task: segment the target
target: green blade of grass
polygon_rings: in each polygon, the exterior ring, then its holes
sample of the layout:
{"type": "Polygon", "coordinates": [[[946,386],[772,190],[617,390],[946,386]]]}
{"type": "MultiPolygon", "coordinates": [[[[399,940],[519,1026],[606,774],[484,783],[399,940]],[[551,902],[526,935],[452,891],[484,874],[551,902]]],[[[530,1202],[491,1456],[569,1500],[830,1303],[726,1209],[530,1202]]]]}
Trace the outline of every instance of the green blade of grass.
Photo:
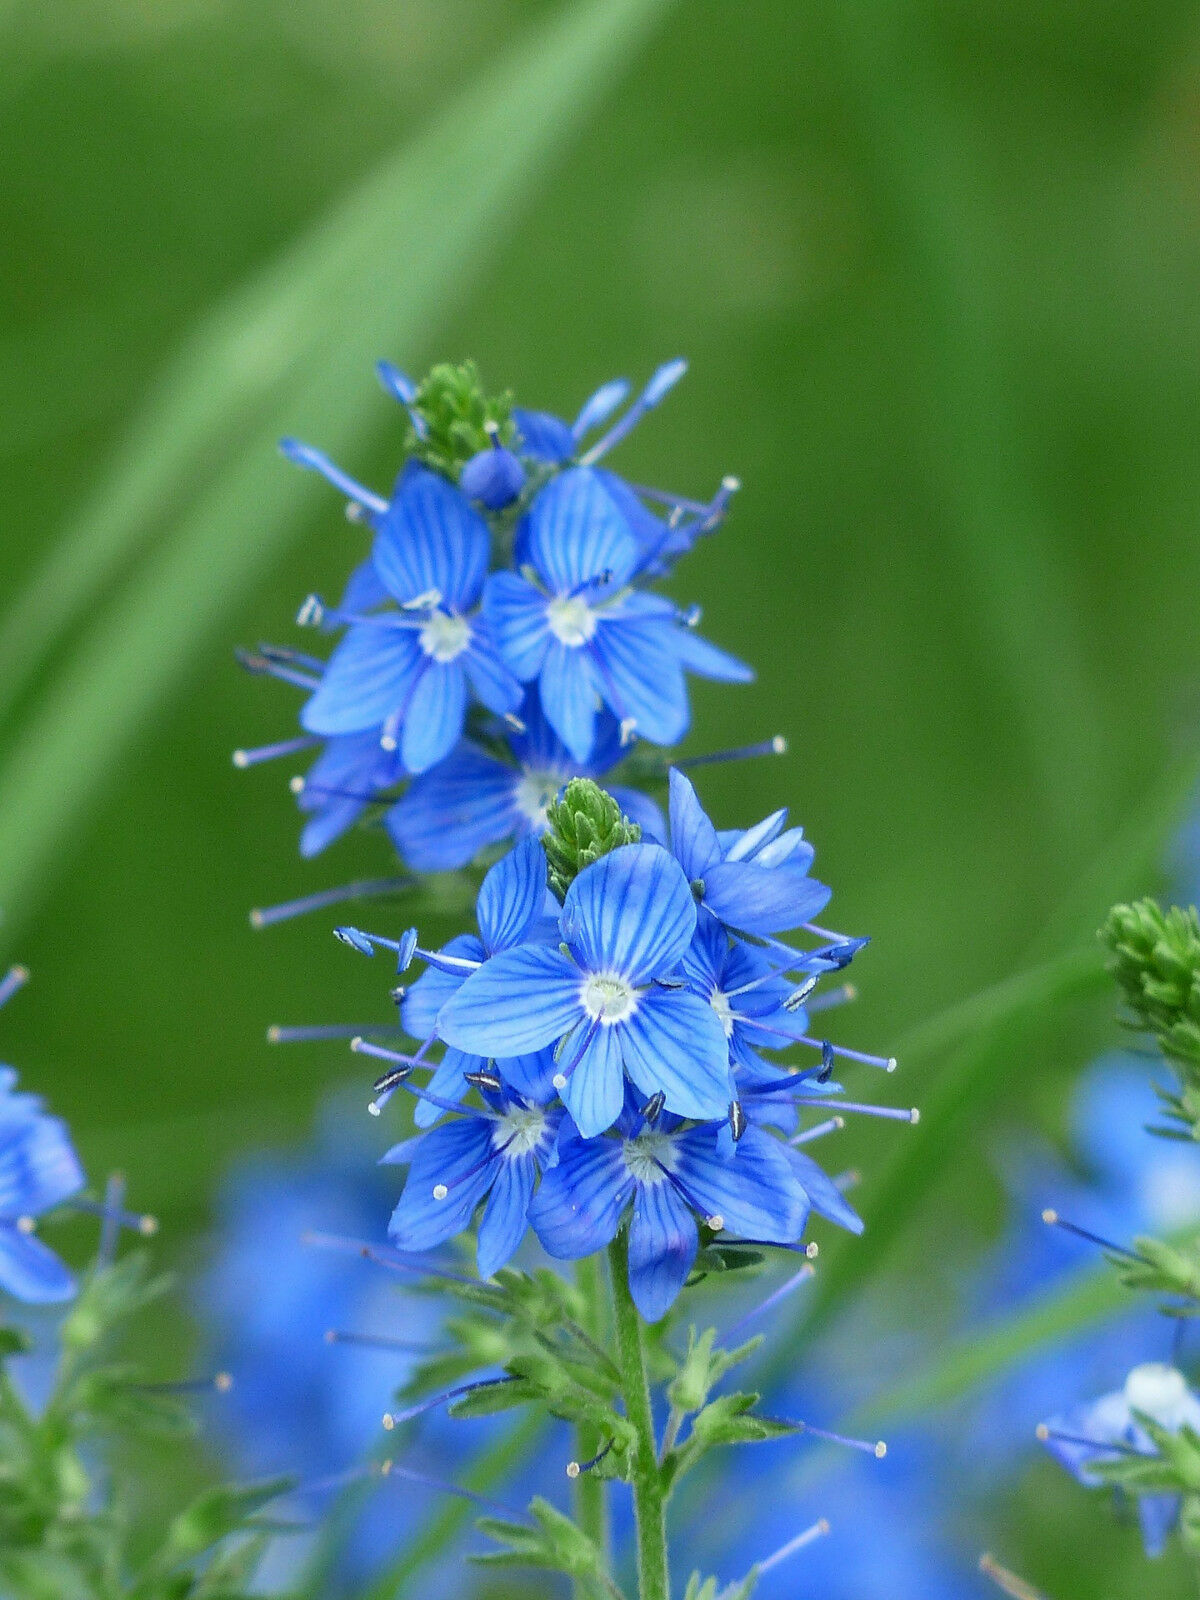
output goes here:
{"type": "Polygon", "coordinates": [[[363,182],[258,282],[202,327],[129,439],[98,498],[18,607],[0,655],[0,682],[43,646],[89,602],[155,522],[163,527],[148,556],[119,589],[51,683],[0,769],[0,899],[8,939],[28,912],[58,849],[125,747],[178,683],[196,652],[236,601],[266,576],[298,524],[308,486],[302,474],[282,469],[274,447],[281,432],[309,432],[335,453],[345,452],[389,417],[371,377],[375,357],[429,343],[430,335],[512,223],[518,205],[663,9],[665,0],[586,0],[556,15],[519,43],[422,135],[363,182]]]}

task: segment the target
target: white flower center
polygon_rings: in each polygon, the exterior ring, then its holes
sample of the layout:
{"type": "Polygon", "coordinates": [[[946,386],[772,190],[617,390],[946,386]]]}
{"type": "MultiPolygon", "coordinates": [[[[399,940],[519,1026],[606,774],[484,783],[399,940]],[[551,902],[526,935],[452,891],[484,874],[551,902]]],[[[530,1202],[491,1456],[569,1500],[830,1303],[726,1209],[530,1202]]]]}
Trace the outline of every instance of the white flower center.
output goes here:
{"type": "Polygon", "coordinates": [[[513,1107],[494,1126],[492,1137],[493,1147],[498,1149],[503,1145],[506,1158],[515,1158],[529,1154],[537,1147],[545,1130],[546,1120],[543,1110],[536,1107],[513,1107]]]}
{"type": "Polygon", "coordinates": [[[420,645],[425,654],[440,663],[446,663],[454,660],[467,649],[471,638],[470,626],[464,617],[438,610],[431,613],[421,628],[419,636],[420,645]]]}
{"type": "Polygon", "coordinates": [[[597,626],[596,616],[583,599],[576,597],[560,597],[551,601],[547,609],[547,619],[550,630],[559,641],[570,647],[580,647],[593,637],[597,626]]]}
{"type": "Polygon", "coordinates": [[[1146,1363],[1134,1368],[1127,1377],[1124,1388],[1125,1401],[1131,1408],[1147,1415],[1163,1427],[1173,1432],[1178,1431],[1188,1416],[1190,1396],[1186,1380],[1180,1371],[1166,1363],[1146,1363]]]}
{"type": "Polygon", "coordinates": [[[586,979],[581,992],[582,1003],[589,1018],[608,1025],[622,1021],[633,1013],[637,998],[635,989],[618,973],[592,974],[586,979]]]}
{"type": "Polygon", "coordinates": [[[548,807],[554,802],[562,785],[560,776],[551,772],[526,769],[518,781],[515,790],[515,803],[520,814],[537,833],[544,832],[548,824],[548,807]]]}
{"type": "Polygon", "coordinates": [[[721,1023],[727,1039],[732,1037],[734,1026],[734,1020],[732,1008],[729,998],[722,990],[716,988],[710,997],[710,1003],[721,1023]]]}
{"type": "Polygon", "coordinates": [[[668,1135],[648,1128],[631,1140],[625,1141],[623,1153],[626,1165],[632,1176],[643,1185],[652,1185],[666,1181],[667,1172],[674,1170],[676,1155],[673,1141],[668,1135]]]}

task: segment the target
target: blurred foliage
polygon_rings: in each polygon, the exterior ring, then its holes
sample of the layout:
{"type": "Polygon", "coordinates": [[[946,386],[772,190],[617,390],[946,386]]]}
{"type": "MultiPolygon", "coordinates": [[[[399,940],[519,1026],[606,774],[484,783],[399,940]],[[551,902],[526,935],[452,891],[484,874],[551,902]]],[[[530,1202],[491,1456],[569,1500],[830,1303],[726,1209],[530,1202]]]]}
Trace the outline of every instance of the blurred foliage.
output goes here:
{"type": "MultiPolygon", "coordinates": [[[[996,1216],[986,1157],[996,1124],[1036,1116],[1055,1129],[1063,1088],[1109,1027],[1103,991],[1079,955],[1112,899],[1154,889],[1153,864],[1188,789],[1200,704],[1194,602],[1200,587],[1200,296],[1200,26],[1193,6],[872,0],[859,7],[691,0],[664,21],[577,137],[552,140],[523,202],[512,200],[420,338],[377,353],[419,370],[433,358],[477,359],[487,384],[566,413],[603,378],[686,352],[692,375],[621,453],[628,475],[707,494],[726,470],[744,481],[727,529],[686,564],[675,592],[705,605],[708,635],[758,663],[751,689],[697,685],[695,751],[785,731],[792,751],[781,761],[705,772],[702,792],[721,822],[745,822],[787,801],[816,842],[839,928],[874,936],[861,966],[855,1042],[902,1050],[897,1098],[947,1107],[916,1130],[862,1130],[845,1148],[870,1177],[906,1138],[905,1226],[876,1253],[946,1278],[996,1216]],[[1049,1022],[1032,1002],[998,1035],[986,1006],[939,1035],[941,1010],[1029,965],[1058,1000],[1049,1022]]],[[[4,0],[0,97],[0,470],[8,595],[15,595],[106,477],[132,417],[213,311],[266,271],[522,36],[563,13],[556,1],[408,0],[4,0]]],[[[94,1165],[119,1161],[184,1241],[230,1154],[303,1128],[318,1092],[355,1071],[337,1044],[268,1051],[266,1024],[369,1018],[378,1011],[373,975],[332,943],[325,917],[252,933],[248,908],[388,868],[383,840],[360,836],[303,865],[284,771],[234,772],[228,751],[287,731],[296,698],[235,671],[233,646],[289,636],[294,606],[310,590],[333,592],[361,543],[311,478],[295,491],[300,538],[219,614],[185,671],[70,827],[16,934],[37,985],[5,1022],[5,1054],[70,1117],[94,1165]]],[[[1110,1594],[1124,1546],[1089,1522],[1086,1550],[1060,1537],[1080,1508],[1039,1469],[1006,1526],[1027,1522],[1026,1549],[1001,1552],[1051,1595],[1110,1594]]],[[[7,720],[0,759],[38,722],[97,619],[116,616],[164,545],[162,518],[121,558],[7,720]]],[[[350,471],[386,487],[399,452],[401,425],[365,361],[350,471]]],[[[178,487],[180,517],[212,480],[204,461],[178,487]]],[[[283,389],[280,426],[298,432],[312,413],[283,389]]],[[[235,537],[253,543],[258,505],[237,502],[235,537]]],[[[195,623],[184,593],[162,655],[195,623]]],[[[828,1262],[854,1288],[853,1243],[828,1262]]],[[[1172,1571],[1145,1578],[1138,1592],[1171,1593],[1172,1571]]],[[[431,940],[455,919],[430,912],[431,940]]]]}

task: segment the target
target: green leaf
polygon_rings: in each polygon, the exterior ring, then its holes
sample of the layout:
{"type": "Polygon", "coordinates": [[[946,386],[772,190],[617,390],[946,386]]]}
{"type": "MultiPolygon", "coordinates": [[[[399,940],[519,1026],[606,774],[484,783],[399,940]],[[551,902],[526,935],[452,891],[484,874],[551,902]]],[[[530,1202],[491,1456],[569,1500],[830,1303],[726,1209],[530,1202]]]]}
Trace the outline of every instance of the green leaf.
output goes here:
{"type": "Polygon", "coordinates": [[[352,453],[373,433],[397,424],[396,408],[378,393],[371,366],[378,355],[424,350],[485,259],[520,214],[520,206],[633,51],[666,0],[582,0],[542,22],[498,59],[481,80],[349,194],[257,281],[203,323],[135,425],[100,491],[20,597],[0,638],[0,683],[15,685],[58,636],[89,609],[138,545],[154,543],[70,653],[0,768],[0,894],[6,939],[14,937],[54,865],[58,850],[120,758],[242,598],[276,567],[317,492],[311,479],[278,461],[275,442],[285,432],[309,435],[334,455],[352,453]]]}
{"type": "Polygon", "coordinates": [[[573,1521],[540,1497],[536,1497],[529,1506],[534,1521],[532,1526],[494,1518],[482,1518],[478,1525],[481,1531],[506,1548],[471,1558],[481,1564],[502,1567],[523,1567],[561,1572],[575,1578],[604,1579],[603,1557],[597,1547],[573,1521]]]}
{"type": "Polygon", "coordinates": [[[250,1518],[267,1504],[293,1489],[296,1481],[288,1476],[244,1486],[221,1485],[203,1492],[172,1522],[165,1545],[153,1565],[156,1570],[162,1571],[201,1555],[225,1538],[244,1527],[250,1518]]]}
{"type": "Polygon", "coordinates": [[[710,1328],[698,1337],[695,1328],[691,1326],[687,1351],[676,1376],[668,1386],[668,1398],[673,1408],[685,1414],[700,1410],[714,1387],[732,1368],[748,1359],[763,1343],[761,1336],[757,1336],[735,1349],[714,1348],[717,1330],[710,1328]]]}
{"type": "Polygon", "coordinates": [[[19,1329],[11,1327],[0,1327],[0,1361],[30,1352],[34,1344],[28,1334],[19,1329]]]}

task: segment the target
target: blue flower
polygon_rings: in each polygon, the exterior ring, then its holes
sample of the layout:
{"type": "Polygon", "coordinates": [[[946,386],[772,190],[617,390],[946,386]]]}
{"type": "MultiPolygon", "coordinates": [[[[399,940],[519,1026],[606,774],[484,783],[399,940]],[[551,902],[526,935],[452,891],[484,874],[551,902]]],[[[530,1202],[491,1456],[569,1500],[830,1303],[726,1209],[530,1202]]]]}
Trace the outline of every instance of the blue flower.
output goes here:
{"type": "Polygon", "coordinates": [[[471,499],[477,500],[490,510],[501,510],[518,499],[526,481],[526,472],[519,459],[512,451],[501,445],[497,439],[490,448],[480,451],[463,465],[459,480],[461,491],[471,499]]]}
{"type": "Polygon", "coordinates": [[[399,751],[382,746],[379,727],[367,731],[331,737],[298,788],[298,803],[302,811],[311,814],[301,834],[301,853],[306,858],[318,854],[355,823],[380,792],[390,789],[404,776],[399,751]]]}
{"type": "MultiPolygon", "coordinates": [[[[1122,1388],[1054,1418],[1039,1428],[1039,1435],[1052,1455],[1083,1484],[1094,1487],[1106,1481],[1094,1470],[1099,1463],[1115,1461],[1133,1452],[1154,1457],[1159,1453],[1134,1413],[1140,1413],[1171,1434],[1178,1434],[1184,1426],[1200,1432],[1200,1400],[1190,1389],[1182,1373],[1166,1363],[1145,1363],[1131,1370],[1122,1388]]],[[[1170,1493],[1150,1493],[1137,1495],[1138,1514],[1147,1555],[1160,1555],[1168,1537],[1178,1520],[1183,1496],[1170,1493]]]]}
{"type": "MultiPolygon", "coordinates": [[[[415,872],[450,871],[466,865],[489,846],[545,832],[547,808],[572,776],[602,777],[625,756],[617,722],[606,709],[598,715],[595,744],[589,761],[575,760],[545,718],[535,692],[527,695],[520,712],[522,732],[506,728],[502,734],[509,760],[468,739],[461,742],[447,759],[413,781],[404,795],[385,815],[384,824],[403,859],[415,872]]],[[[626,816],[640,825],[646,838],[659,839],[666,833],[659,807],[640,791],[620,785],[607,786],[626,816]]]]}
{"type": "Polygon", "coordinates": [[[606,1248],[629,1211],[629,1287],[639,1310],[648,1321],[659,1321],[672,1306],[692,1269],[698,1249],[697,1215],[711,1230],[765,1243],[790,1244],[801,1238],[809,1212],[808,1198],[793,1174],[780,1141],[756,1128],[747,1129],[733,1162],[719,1151],[715,1126],[685,1126],[675,1117],[660,1115],[651,1125],[631,1104],[620,1114],[614,1137],[584,1138],[566,1128],[559,1143],[557,1164],[547,1172],[529,1210],[529,1219],[546,1251],[561,1259],[576,1259],[606,1248]]]}
{"type": "Polygon", "coordinates": [[[690,713],[684,669],[727,681],[748,681],[751,670],[694,635],[673,603],[631,587],[643,564],[641,552],[620,510],[594,471],[574,466],[554,477],[536,496],[518,531],[517,558],[521,571],[493,573],[484,594],[484,614],[505,664],[522,683],[536,681],[547,719],[575,759],[586,762],[594,749],[597,700],[608,706],[629,738],[635,733],[656,744],[675,744],[688,728],[690,713]]]}
{"type": "Polygon", "coordinates": [[[661,845],[635,844],[619,848],[586,868],[569,887],[559,920],[562,949],[528,942],[490,957],[446,1002],[436,1019],[439,1036],[452,1047],[479,1056],[504,1058],[556,1047],[556,1086],[581,1133],[588,1138],[603,1132],[619,1118],[625,1099],[625,1074],[649,1097],[662,1091],[668,1111],[700,1119],[724,1117],[733,1094],[725,1032],[712,1007],[675,975],[695,930],[696,906],[682,872],[661,845]]]}
{"type": "Polygon", "coordinates": [[[802,926],[822,910],[831,897],[830,889],[808,875],[815,853],[800,829],[786,829],[787,810],[779,810],[751,829],[718,832],[703,809],[689,780],[676,768],[670,772],[670,809],[671,847],[704,912],[737,934],[769,935],[802,926]]]}
{"type": "Polygon", "coordinates": [[[389,1236],[397,1249],[408,1252],[428,1251],[468,1228],[478,1205],[487,1200],[478,1231],[477,1260],[480,1277],[489,1278],[510,1260],[526,1234],[528,1210],[540,1170],[551,1160],[561,1112],[546,1105],[554,1090],[546,1083],[540,1096],[517,1091],[501,1078],[499,1068],[488,1083],[477,1083],[485,1104],[483,1109],[468,1107],[464,1113],[422,1135],[394,1146],[382,1159],[384,1163],[409,1165],[408,1181],[389,1222],[389,1236]]]}
{"type": "Polygon", "coordinates": [[[378,520],[372,559],[377,575],[401,610],[348,615],[350,626],[326,668],[317,691],[305,706],[300,720],[308,731],[325,736],[356,733],[379,727],[384,748],[398,748],[406,771],[423,772],[447,755],[461,737],[470,693],[495,714],[514,713],[522,698],[519,685],[498,658],[483,620],[472,612],[480,597],[491,548],[487,526],[459,491],[434,472],[411,462],[400,475],[394,496],[378,520]]]}
{"type": "Polygon", "coordinates": [[[44,1112],[40,1098],[15,1091],[16,1075],[11,1068],[0,1068],[0,1290],[27,1304],[47,1304],[68,1300],[75,1292],[75,1279],[59,1258],[33,1233],[33,1221],[61,1204],[82,1189],[85,1179],[64,1122],[44,1112]]]}
{"type": "MultiPolygon", "coordinates": [[[[546,861],[538,840],[529,837],[489,870],[478,893],[476,908],[479,936],[461,935],[452,939],[442,953],[442,965],[430,965],[406,993],[401,1010],[402,1024],[413,1037],[424,1042],[434,1038],[439,1011],[486,959],[535,937],[546,906],[546,861]]],[[[420,1101],[414,1116],[418,1127],[430,1126],[440,1114],[439,1101],[458,1101],[467,1093],[467,1074],[484,1069],[487,1057],[447,1047],[426,1088],[434,1098],[420,1101]]],[[[501,1059],[500,1066],[509,1087],[543,1101],[555,1068],[549,1051],[501,1059]]]]}

